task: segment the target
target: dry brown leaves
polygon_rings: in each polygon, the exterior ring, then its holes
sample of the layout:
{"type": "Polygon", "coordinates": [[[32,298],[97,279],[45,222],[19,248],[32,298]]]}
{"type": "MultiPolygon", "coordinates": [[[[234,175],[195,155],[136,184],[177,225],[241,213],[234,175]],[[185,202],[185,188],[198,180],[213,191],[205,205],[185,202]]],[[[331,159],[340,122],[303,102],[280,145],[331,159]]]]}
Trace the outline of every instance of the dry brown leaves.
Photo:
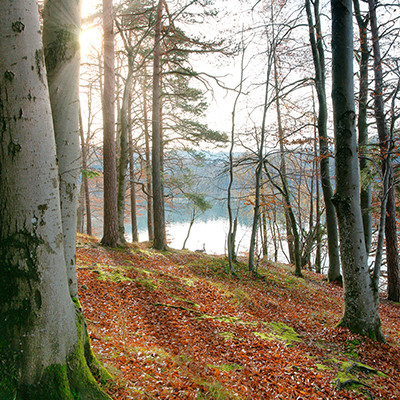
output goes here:
{"type": "Polygon", "coordinates": [[[250,278],[239,265],[239,278],[231,278],[224,272],[225,260],[221,258],[182,252],[160,254],[142,247],[130,247],[122,251],[105,249],[81,237],[77,252],[80,299],[87,321],[93,348],[98,357],[116,378],[116,384],[107,389],[114,399],[308,399],[400,399],[398,379],[400,375],[400,330],[399,305],[383,301],[381,307],[383,330],[388,340],[386,344],[377,343],[335,327],[341,316],[342,288],[327,284],[320,276],[308,272],[304,280],[294,277],[286,267],[265,265],[261,271],[263,279],[250,278]],[[365,369],[357,374],[359,385],[351,385],[354,374],[344,386],[335,383],[340,375],[349,372],[356,363],[365,364],[386,374],[386,376],[371,375],[365,369]]]}

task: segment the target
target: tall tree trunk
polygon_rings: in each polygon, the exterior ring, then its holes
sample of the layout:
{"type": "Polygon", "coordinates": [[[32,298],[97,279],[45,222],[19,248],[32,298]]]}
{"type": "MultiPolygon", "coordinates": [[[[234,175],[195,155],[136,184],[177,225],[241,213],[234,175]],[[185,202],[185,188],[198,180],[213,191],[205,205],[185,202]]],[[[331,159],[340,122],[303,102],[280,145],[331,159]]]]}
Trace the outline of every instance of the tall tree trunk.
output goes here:
{"type": "Polygon", "coordinates": [[[332,95],[334,115],[334,126],[336,146],[336,192],[334,196],[334,202],[337,212],[340,236],[340,245],[344,284],[345,306],[341,326],[348,327],[351,331],[369,336],[383,341],[378,308],[379,297],[378,288],[369,276],[368,257],[366,250],[360,200],[359,170],[355,118],[353,67],[353,34],[352,5],[351,0],[332,0],[332,66],[333,76],[332,95]]]}
{"type": "Polygon", "coordinates": [[[392,140],[389,136],[385,115],[383,94],[384,88],[382,70],[382,63],[380,51],[380,45],[377,20],[376,11],[377,4],[376,0],[369,0],[370,21],[372,37],[374,61],[375,88],[374,93],[374,110],[379,138],[380,154],[382,162],[382,173],[388,175],[388,193],[383,194],[387,196],[385,230],[387,267],[388,275],[388,299],[396,302],[400,302],[400,275],[399,258],[397,240],[396,209],[395,206],[394,185],[393,170],[391,159],[391,153],[393,146],[392,140]]]}
{"type": "MultiPolygon", "coordinates": [[[[82,119],[82,113],[80,103],[79,106],[79,124],[81,144],[82,162],[82,177],[84,188],[85,201],[86,213],[86,233],[91,236],[92,234],[91,212],[90,197],[88,178],[88,165],[87,161],[88,139],[86,142],[84,135],[82,119]]],[[[88,134],[89,137],[89,131],[88,134]]]]}
{"type": "Polygon", "coordinates": [[[329,260],[328,277],[329,281],[341,281],[340,265],[339,242],[336,213],[335,208],[332,202],[333,192],[331,183],[330,164],[330,154],[328,144],[327,121],[328,117],[325,79],[326,73],[322,31],[320,19],[319,0],[314,1],[314,13],[311,9],[310,0],[305,0],[309,31],[309,36],[313,57],[315,72],[315,84],[319,106],[318,117],[319,150],[320,152],[320,170],[321,182],[325,207],[327,231],[329,260]],[[315,20],[313,19],[313,13],[315,20]]]}
{"type": "Polygon", "coordinates": [[[80,234],[84,233],[84,207],[85,199],[84,186],[83,181],[80,185],[78,200],[77,219],[77,232],[82,233],[80,234]]]}
{"type": "Polygon", "coordinates": [[[132,242],[139,242],[138,233],[137,220],[136,197],[135,172],[134,169],[134,155],[133,148],[132,131],[131,110],[131,106],[132,100],[130,94],[129,99],[129,106],[128,119],[129,117],[128,123],[129,129],[128,133],[129,137],[129,166],[130,188],[131,217],[132,242]]]}
{"type": "MultiPolygon", "coordinates": [[[[71,298],[70,272],[64,251],[64,237],[60,197],[59,176],[56,158],[56,147],[40,30],[37,2],[32,0],[0,1],[0,40],[4,45],[0,46],[0,123],[2,127],[0,146],[0,253],[2,264],[0,271],[0,399],[50,399],[71,400],[74,396],[84,399],[109,399],[98,387],[90,373],[83,354],[83,343],[81,339],[84,329],[84,323],[71,298]]],[[[64,2],[58,10],[71,18],[77,11],[79,2],[64,2]]],[[[50,17],[56,26],[65,29],[63,37],[68,41],[77,29],[70,21],[67,26],[50,17]]],[[[53,15],[52,5],[57,6],[60,2],[48,5],[46,19],[53,15]]],[[[77,76],[71,76],[73,82],[77,82],[77,76]]],[[[74,130],[77,136],[77,124],[74,130]]]]}
{"type": "Polygon", "coordinates": [[[152,176],[153,198],[154,235],[154,240],[153,245],[156,250],[166,250],[164,207],[162,173],[162,151],[161,128],[161,108],[160,104],[161,96],[161,90],[160,86],[161,76],[161,36],[162,10],[163,0],[158,1],[155,30],[155,43],[153,55],[153,87],[152,132],[152,176]]]}
{"type": "Polygon", "coordinates": [[[122,103],[120,111],[121,119],[120,137],[119,139],[120,147],[118,167],[117,207],[118,209],[118,219],[119,239],[121,243],[125,243],[125,229],[124,225],[125,215],[126,190],[127,184],[127,177],[129,158],[129,115],[130,111],[129,106],[130,102],[129,101],[133,78],[133,66],[131,61],[129,61],[128,70],[128,75],[125,84],[123,95],[122,103]]]}
{"type": "MultiPolygon", "coordinates": [[[[228,249],[228,255],[229,269],[232,276],[235,272],[233,263],[236,262],[235,245],[235,233],[234,224],[235,224],[232,211],[232,190],[234,178],[233,155],[234,146],[235,142],[235,128],[236,110],[238,101],[243,89],[244,63],[245,47],[242,50],[240,76],[239,89],[235,98],[232,111],[231,136],[231,141],[229,151],[229,181],[227,193],[227,204],[229,224],[228,235],[228,241],[227,245],[228,249]]],[[[237,217],[235,220],[237,225],[237,217]]]]}
{"type": "Polygon", "coordinates": [[[118,224],[117,195],[117,182],[116,161],[115,138],[115,109],[114,105],[115,97],[115,83],[114,60],[115,60],[114,47],[113,16],[113,5],[112,0],[103,0],[104,56],[104,79],[103,102],[103,163],[104,185],[104,209],[103,236],[101,243],[106,246],[117,247],[120,243],[118,224]]]}
{"type": "Polygon", "coordinates": [[[148,126],[149,126],[148,119],[147,103],[147,99],[146,92],[147,94],[146,73],[146,69],[145,71],[143,89],[143,109],[144,123],[145,145],[146,152],[145,156],[146,166],[146,182],[147,214],[147,222],[149,241],[153,241],[154,239],[153,207],[152,190],[152,174],[150,150],[150,138],[148,126]]]}
{"type": "Polygon", "coordinates": [[[365,241],[367,252],[370,252],[372,237],[372,224],[371,201],[371,186],[370,182],[372,178],[370,178],[371,172],[367,157],[369,153],[368,144],[367,101],[368,103],[368,70],[369,52],[367,31],[369,16],[362,18],[358,0],[353,0],[357,22],[359,28],[361,56],[360,61],[359,76],[359,99],[358,130],[358,142],[360,162],[361,188],[360,197],[363,219],[365,241]]]}
{"type": "Polygon", "coordinates": [[[45,58],[56,145],[60,179],[60,194],[65,253],[71,296],[76,298],[78,291],[77,286],[75,260],[76,254],[76,242],[77,220],[78,181],[81,165],[79,138],[79,72],[80,60],[79,43],[80,21],[80,3],[75,1],[69,1],[60,6],[59,2],[52,0],[47,0],[44,7],[43,18],[43,37],[45,58]]]}

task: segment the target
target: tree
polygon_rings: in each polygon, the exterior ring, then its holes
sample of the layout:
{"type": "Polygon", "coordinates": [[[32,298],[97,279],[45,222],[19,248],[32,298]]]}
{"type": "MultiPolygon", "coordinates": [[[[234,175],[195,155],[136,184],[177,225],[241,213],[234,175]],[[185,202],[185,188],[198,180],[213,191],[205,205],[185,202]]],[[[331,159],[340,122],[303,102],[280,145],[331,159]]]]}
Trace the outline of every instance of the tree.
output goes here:
{"type": "Polygon", "coordinates": [[[385,228],[386,251],[388,278],[388,299],[396,302],[400,301],[400,269],[397,238],[396,208],[394,190],[394,183],[392,161],[393,140],[390,136],[385,114],[384,93],[384,87],[382,65],[378,27],[376,11],[377,3],[375,0],[368,0],[369,8],[370,22],[372,37],[372,45],[373,51],[375,84],[374,97],[374,110],[379,140],[380,153],[380,157],[382,161],[382,172],[383,176],[388,175],[388,192],[383,195],[387,196],[385,228]]]}
{"type": "MultiPolygon", "coordinates": [[[[0,118],[2,129],[2,139],[0,144],[0,253],[2,262],[0,272],[0,399],[51,399],[70,400],[74,398],[103,400],[110,399],[98,386],[89,369],[89,356],[85,357],[85,326],[77,299],[71,296],[70,270],[66,268],[69,261],[65,256],[65,243],[69,236],[63,234],[62,208],[60,202],[60,191],[52,113],[44,63],[44,54],[40,33],[37,1],[17,1],[10,2],[1,0],[0,40],[8,46],[0,46],[0,118]]],[[[74,61],[76,47],[77,20],[70,17],[79,15],[79,1],[64,2],[61,8],[56,7],[61,3],[48,1],[48,16],[65,12],[70,19],[68,24],[59,24],[60,54],[62,60],[68,53],[74,61]]],[[[73,69],[72,86],[78,85],[77,69],[73,69]]],[[[61,90],[71,83],[60,80],[58,84],[61,90]]],[[[78,126],[70,130],[78,134],[78,126]]],[[[57,25],[56,19],[50,19],[57,25]]]]}
{"type": "Polygon", "coordinates": [[[336,191],[334,197],[334,203],[337,213],[340,238],[340,249],[344,283],[345,305],[341,326],[348,327],[351,331],[363,334],[383,341],[378,308],[379,296],[378,288],[379,270],[375,269],[373,277],[369,276],[368,257],[366,249],[360,201],[359,169],[356,134],[353,71],[353,38],[352,5],[351,0],[331,0],[332,16],[332,94],[334,117],[334,126],[336,150],[335,158],[336,180],[336,191]]]}
{"type": "Polygon", "coordinates": [[[71,297],[77,297],[77,287],[75,265],[75,257],[77,222],[77,216],[78,178],[81,166],[79,136],[77,129],[79,129],[79,81],[79,65],[80,61],[79,50],[80,10],[78,6],[74,7],[71,2],[63,6],[68,12],[61,12],[58,2],[51,0],[47,0],[44,5],[43,16],[43,43],[53,121],[57,150],[57,156],[60,179],[60,191],[61,211],[63,224],[64,248],[69,279],[71,297]],[[66,86],[65,82],[70,82],[66,86]]]}
{"type": "Polygon", "coordinates": [[[161,59],[161,34],[162,16],[163,0],[159,0],[156,11],[155,35],[154,40],[153,63],[153,92],[152,115],[152,177],[154,232],[154,240],[153,245],[156,250],[166,250],[165,227],[164,202],[163,193],[162,162],[162,155],[161,114],[161,59]]]}
{"type": "Polygon", "coordinates": [[[361,190],[360,197],[363,219],[365,242],[368,253],[370,251],[372,238],[372,224],[371,201],[371,171],[368,159],[369,146],[368,139],[368,123],[367,119],[368,103],[368,90],[369,86],[368,77],[368,65],[370,54],[368,43],[368,30],[369,14],[363,17],[360,9],[359,0],[353,0],[356,18],[359,29],[360,54],[359,61],[359,91],[358,100],[359,110],[357,123],[358,133],[358,141],[360,160],[361,190]]]}
{"type": "Polygon", "coordinates": [[[104,209],[103,236],[101,243],[106,246],[115,247],[120,244],[118,225],[117,194],[117,181],[116,162],[115,139],[115,112],[114,101],[115,97],[114,46],[113,17],[113,4],[112,0],[103,0],[104,54],[104,79],[103,102],[103,162],[104,184],[104,209]]]}
{"type": "Polygon", "coordinates": [[[319,0],[313,1],[313,11],[311,8],[311,0],[305,1],[309,32],[309,39],[311,47],[315,71],[315,86],[317,94],[319,108],[318,113],[319,158],[320,162],[320,173],[325,209],[328,243],[329,264],[328,275],[329,281],[336,281],[341,280],[340,267],[339,242],[335,208],[332,202],[333,192],[330,173],[330,154],[328,144],[327,122],[328,118],[328,112],[325,79],[326,73],[323,40],[320,17],[319,0]]]}

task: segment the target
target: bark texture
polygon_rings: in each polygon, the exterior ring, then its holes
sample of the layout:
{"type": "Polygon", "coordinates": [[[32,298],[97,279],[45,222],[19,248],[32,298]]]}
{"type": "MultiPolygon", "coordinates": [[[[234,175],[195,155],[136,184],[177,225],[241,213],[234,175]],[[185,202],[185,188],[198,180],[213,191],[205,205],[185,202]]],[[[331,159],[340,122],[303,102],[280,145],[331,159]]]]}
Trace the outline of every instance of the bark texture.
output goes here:
{"type": "Polygon", "coordinates": [[[60,2],[56,0],[47,0],[44,5],[43,18],[43,40],[49,90],[57,153],[60,181],[60,194],[64,241],[64,247],[71,297],[77,297],[77,286],[75,264],[77,220],[78,179],[81,167],[79,136],[79,74],[80,58],[79,45],[80,23],[80,2],[75,0],[60,2]]]}
{"type": "Polygon", "coordinates": [[[380,52],[380,44],[376,11],[377,3],[375,0],[369,0],[370,21],[373,45],[374,67],[375,82],[374,99],[374,110],[379,140],[380,154],[382,165],[382,173],[384,177],[387,173],[388,185],[388,192],[383,194],[387,196],[385,230],[387,267],[388,275],[388,299],[396,302],[400,302],[400,271],[397,236],[396,208],[394,190],[394,182],[391,151],[393,147],[393,138],[390,137],[385,115],[385,107],[383,95],[384,89],[382,65],[382,60],[380,52]]]}
{"type": "Polygon", "coordinates": [[[0,0],[0,29],[0,127],[0,255],[1,259],[0,278],[0,399],[43,399],[72,400],[78,396],[82,399],[110,399],[98,387],[87,366],[80,337],[83,331],[83,321],[75,303],[71,299],[64,253],[64,239],[61,220],[59,181],[53,125],[39,24],[37,2],[32,0],[0,0]]]}
{"type": "Polygon", "coordinates": [[[368,255],[366,249],[360,201],[359,171],[356,134],[353,71],[353,36],[352,5],[351,0],[332,0],[332,59],[333,77],[332,96],[334,112],[334,124],[336,147],[335,159],[336,163],[336,192],[334,198],[334,202],[337,212],[340,237],[340,248],[344,282],[345,304],[341,325],[347,327],[352,331],[378,339],[383,340],[378,309],[378,288],[373,283],[369,274],[368,261],[368,255]]]}
{"type": "Polygon", "coordinates": [[[315,84],[319,106],[318,113],[319,158],[320,162],[320,171],[321,183],[325,208],[327,231],[329,262],[328,277],[329,281],[341,281],[340,265],[339,242],[336,213],[332,200],[333,192],[331,181],[330,166],[330,155],[328,143],[328,137],[327,126],[328,114],[325,78],[326,74],[325,59],[321,26],[319,11],[319,0],[314,1],[312,10],[310,0],[305,0],[309,31],[309,35],[315,71],[315,84]]]}
{"type": "Polygon", "coordinates": [[[114,46],[113,15],[113,5],[112,0],[103,0],[104,53],[104,79],[103,102],[103,162],[104,184],[104,220],[102,244],[111,247],[115,247],[120,244],[118,226],[117,195],[117,180],[116,161],[115,138],[115,112],[114,108],[115,92],[115,83],[114,60],[115,59],[114,46]]]}
{"type": "Polygon", "coordinates": [[[152,123],[152,177],[153,199],[154,237],[153,245],[155,249],[162,250],[166,250],[165,227],[164,204],[162,174],[162,144],[161,121],[161,89],[160,85],[161,81],[161,36],[162,0],[158,1],[155,30],[155,41],[153,63],[153,100],[152,123]]]}

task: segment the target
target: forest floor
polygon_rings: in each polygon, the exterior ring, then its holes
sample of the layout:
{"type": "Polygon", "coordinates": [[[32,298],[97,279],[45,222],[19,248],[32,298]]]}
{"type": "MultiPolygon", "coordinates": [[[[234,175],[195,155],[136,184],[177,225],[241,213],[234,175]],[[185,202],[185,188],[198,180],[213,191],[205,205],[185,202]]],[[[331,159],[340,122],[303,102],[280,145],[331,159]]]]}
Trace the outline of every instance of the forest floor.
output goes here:
{"type": "Polygon", "coordinates": [[[237,277],[232,279],[227,272],[227,260],[222,257],[184,251],[157,252],[143,244],[130,246],[124,249],[109,249],[99,246],[95,238],[78,236],[77,258],[80,299],[87,322],[94,352],[116,380],[106,389],[114,400],[131,399],[293,399],[301,400],[330,399],[400,399],[400,305],[381,299],[380,312],[386,343],[378,343],[336,327],[342,315],[343,292],[340,286],[327,283],[322,276],[305,270],[303,279],[294,276],[290,266],[262,263],[259,267],[260,278],[249,277],[244,262],[236,265],[237,277]]]}

